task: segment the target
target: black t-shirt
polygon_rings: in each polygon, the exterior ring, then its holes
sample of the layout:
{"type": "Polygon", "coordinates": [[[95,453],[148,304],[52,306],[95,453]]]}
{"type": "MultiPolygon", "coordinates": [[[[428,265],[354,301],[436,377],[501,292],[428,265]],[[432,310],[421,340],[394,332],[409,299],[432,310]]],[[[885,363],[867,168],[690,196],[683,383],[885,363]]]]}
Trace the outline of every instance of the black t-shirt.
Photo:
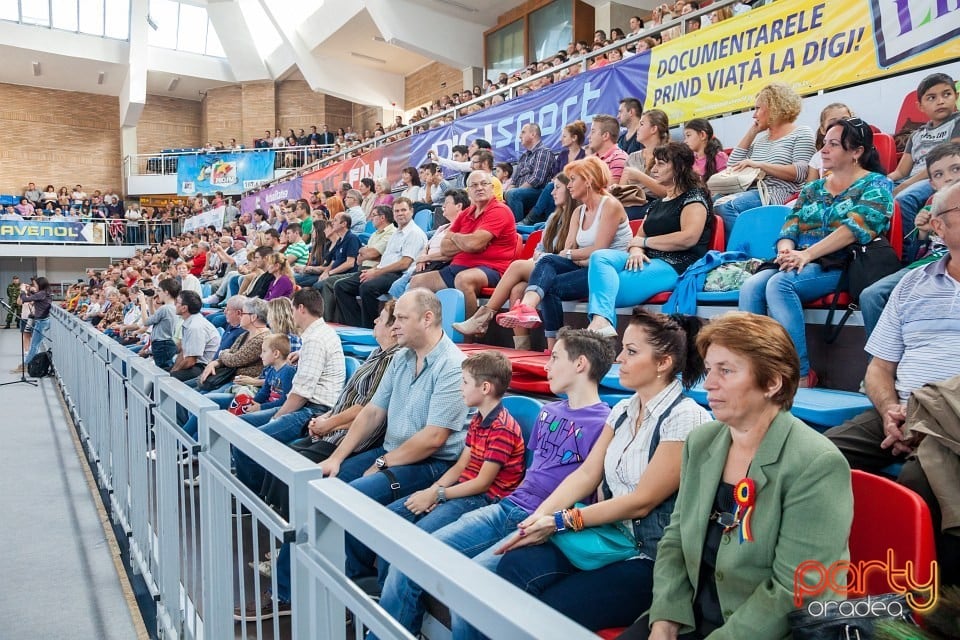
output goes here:
{"type": "MultiPolygon", "coordinates": [[[[705,537],[698,581],[697,595],[694,604],[694,615],[698,631],[705,635],[722,626],[724,622],[715,580],[716,560],[719,548],[724,536],[738,536],[738,531],[724,533],[724,528],[716,520],[711,520],[705,537]]],[[[716,494],[713,506],[715,512],[733,513],[735,509],[734,486],[721,481],[716,494]]]]}
{"type": "Polygon", "coordinates": [[[701,258],[709,249],[713,232],[714,216],[710,213],[711,209],[710,198],[703,189],[694,188],[673,199],[660,198],[650,205],[643,223],[644,234],[649,238],[681,231],[680,217],[683,209],[690,204],[700,203],[707,209],[707,220],[698,242],[690,249],[678,251],[661,251],[651,248],[646,251],[647,257],[662,259],[673,267],[678,273],[682,273],[692,264],[701,258]]]}

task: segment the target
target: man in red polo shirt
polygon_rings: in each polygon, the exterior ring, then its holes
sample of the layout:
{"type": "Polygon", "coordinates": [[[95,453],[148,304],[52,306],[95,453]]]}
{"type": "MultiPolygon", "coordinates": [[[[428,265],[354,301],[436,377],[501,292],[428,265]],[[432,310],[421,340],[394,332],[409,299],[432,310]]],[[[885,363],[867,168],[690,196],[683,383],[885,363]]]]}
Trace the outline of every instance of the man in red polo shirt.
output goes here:
{"type": "Polygon", "coordinates": [[[596,115],[593,119],[589,137],[589,146],[597,157],[607,164],[611,172],[612,178],[612,184],[619,184],[629,155],[618,146],[618,140],[620,133],[620,123],[615,117],[607,115],[596,115]]]}
{"type": "Polygon", "coordinates": [[[209,243],[202,241],[197,244],[195,252],[189,263],[190,271],[191,274],[199,278],[202,274],[207,262],[207,253],[209,250],[209,243]]]}
{"type": "Polygon", "coordinates": [[[509,207],[494,197],[491,174],[485,171],[474,171],[469,175],[466,185],[473,204],[463,211],[451,225],[441,241],[441,253],[452,262],[441,270],[417,274],[411,279],[410,288],[423,287],[435,292],[447,288],[456,288],[464,293],[466,317],[470,317],[477,311],[477,296],[482,288],[496,286],[504,272],[517,255],[519,243],[514,216],[509,207]]]}

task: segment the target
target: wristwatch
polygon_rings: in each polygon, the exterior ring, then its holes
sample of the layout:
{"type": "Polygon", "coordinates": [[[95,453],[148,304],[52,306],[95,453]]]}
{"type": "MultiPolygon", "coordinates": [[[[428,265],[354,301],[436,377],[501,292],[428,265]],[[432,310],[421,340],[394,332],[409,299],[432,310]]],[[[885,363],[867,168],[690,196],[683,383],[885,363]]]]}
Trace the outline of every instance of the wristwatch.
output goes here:
{"type": "Polygon", "coordinates": [[[437,491],[437,503],[441,504],[446,502],[445,489],[443,486],[438,486],[437,491]]]}
{"type": "Polygon", "coordinates": [[[377,469],[383,469],[388,467],[387,463],[384,456],[381,456],[375,459],[375,465],[377,469]]]}

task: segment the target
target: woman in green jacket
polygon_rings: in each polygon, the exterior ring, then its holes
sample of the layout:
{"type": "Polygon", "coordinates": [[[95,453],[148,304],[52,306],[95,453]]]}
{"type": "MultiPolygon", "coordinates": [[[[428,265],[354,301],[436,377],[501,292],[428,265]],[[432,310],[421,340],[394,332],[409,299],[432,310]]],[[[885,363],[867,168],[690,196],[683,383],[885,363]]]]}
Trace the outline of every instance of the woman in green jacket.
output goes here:
{"type": "MultiPolygon", "coordinates": [[[[704,384],[716,421],[702,425],[690,433],[684,448],[679,492],[674,513],[658,548],[654,572],[654,592],[651,610],[620,637],[631,639],[670,640],[677,639],[782,640],[790,636],[787,614],[794,609],[794,579],[806,582],[803,593],[815,593],[821,574],[797,569],[816,562],[827,568],[834,562],[849,559],[847,543],[854,511],[849,467],[835,445],[789,413],[799,381],[799,357],[785,328],[768,317],[734,311],[713,320],[698,336],[698,349],[704,358],[707,374],[704,384]]],[[[820,600],[840,600],[846,595],[825,590],[813,598],[820,600]]]]}

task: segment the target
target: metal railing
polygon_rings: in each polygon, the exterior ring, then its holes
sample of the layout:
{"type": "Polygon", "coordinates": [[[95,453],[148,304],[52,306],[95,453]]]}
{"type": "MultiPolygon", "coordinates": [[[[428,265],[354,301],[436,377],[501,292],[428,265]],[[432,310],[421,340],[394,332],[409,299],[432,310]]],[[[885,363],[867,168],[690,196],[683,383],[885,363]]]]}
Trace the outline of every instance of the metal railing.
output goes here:
{"type": "MultiPolygon", "coordinates": [[[[83,243],[94,245],[134,245],[138,246],[161,243],[167,239],[179,236],[182,232],[183,221],[179,219],[151,219],[131,221],[120,218],[66,216],[53,218],[36,217],[25,220],[31,224],[43,226],[63,222],[93,223],[103,225],[101,229],[103,235],[102,240],[83,243]]],[[[39,241],[20,242],[15,240],[4,240],[0,241],[5,244],[55,244],[76,245],[75,241],[59,240],[54,234],[39,241]]]]}
{"type": "Polygon", "coordinates": [[[228,149],[217,151],[206,151],[199,149],[168,151],[153,153],[128,155],[124,160],[124,177],[150,175],[154,176],[177,175],[180,158],[188,156],[199,156],[224,153],[258,153],[266,151],[276,152],[275,169],[295,169],[314,163],[335,152],[336,145],[319,145],[317,146],[289,146],[277,148],[265,148],[261,147],[238,149],[228,149]]]}
{"type": "MultiPolygon", "coordinates": [[[[352,611],[354,635],[359,638],[367,627],[383,638],[413,638],[344,574],[344,536],[348,532],[490,637],[534,640],[545,630],[569,640],[586,640],[595,636],[338,480],[322,479],[320,467],[228,412],[220,411],[206,398],[57,306],[52,309],[50,337],[57,379],[110,512],[116,528],[129,539],[127,559],[156,601],[157,634],[166,639],[243,638],[346,639],[345,610],[352,611]],[[233,610],[249,602],[259,607],[277,592],[278,555],[283,544],[290,544],[291,621],[259,618],[237,630],[233,610]],[[238,480],[230,468],[237,454],[241,452],[289,488],[288,517],[281,516],[238,480]],[[190,412],[199,418],[199,438],[193,439],[177,425],[190,412]],[[270,553],[271,577],[266,585],[256,569],[265,551],[270,553]],[[199,466],[199,491],[192,481],[194,456],[199,466]]],[[[423,634],[432,640],[447,637],[450,631],[430,617],[423,634]]]]}

